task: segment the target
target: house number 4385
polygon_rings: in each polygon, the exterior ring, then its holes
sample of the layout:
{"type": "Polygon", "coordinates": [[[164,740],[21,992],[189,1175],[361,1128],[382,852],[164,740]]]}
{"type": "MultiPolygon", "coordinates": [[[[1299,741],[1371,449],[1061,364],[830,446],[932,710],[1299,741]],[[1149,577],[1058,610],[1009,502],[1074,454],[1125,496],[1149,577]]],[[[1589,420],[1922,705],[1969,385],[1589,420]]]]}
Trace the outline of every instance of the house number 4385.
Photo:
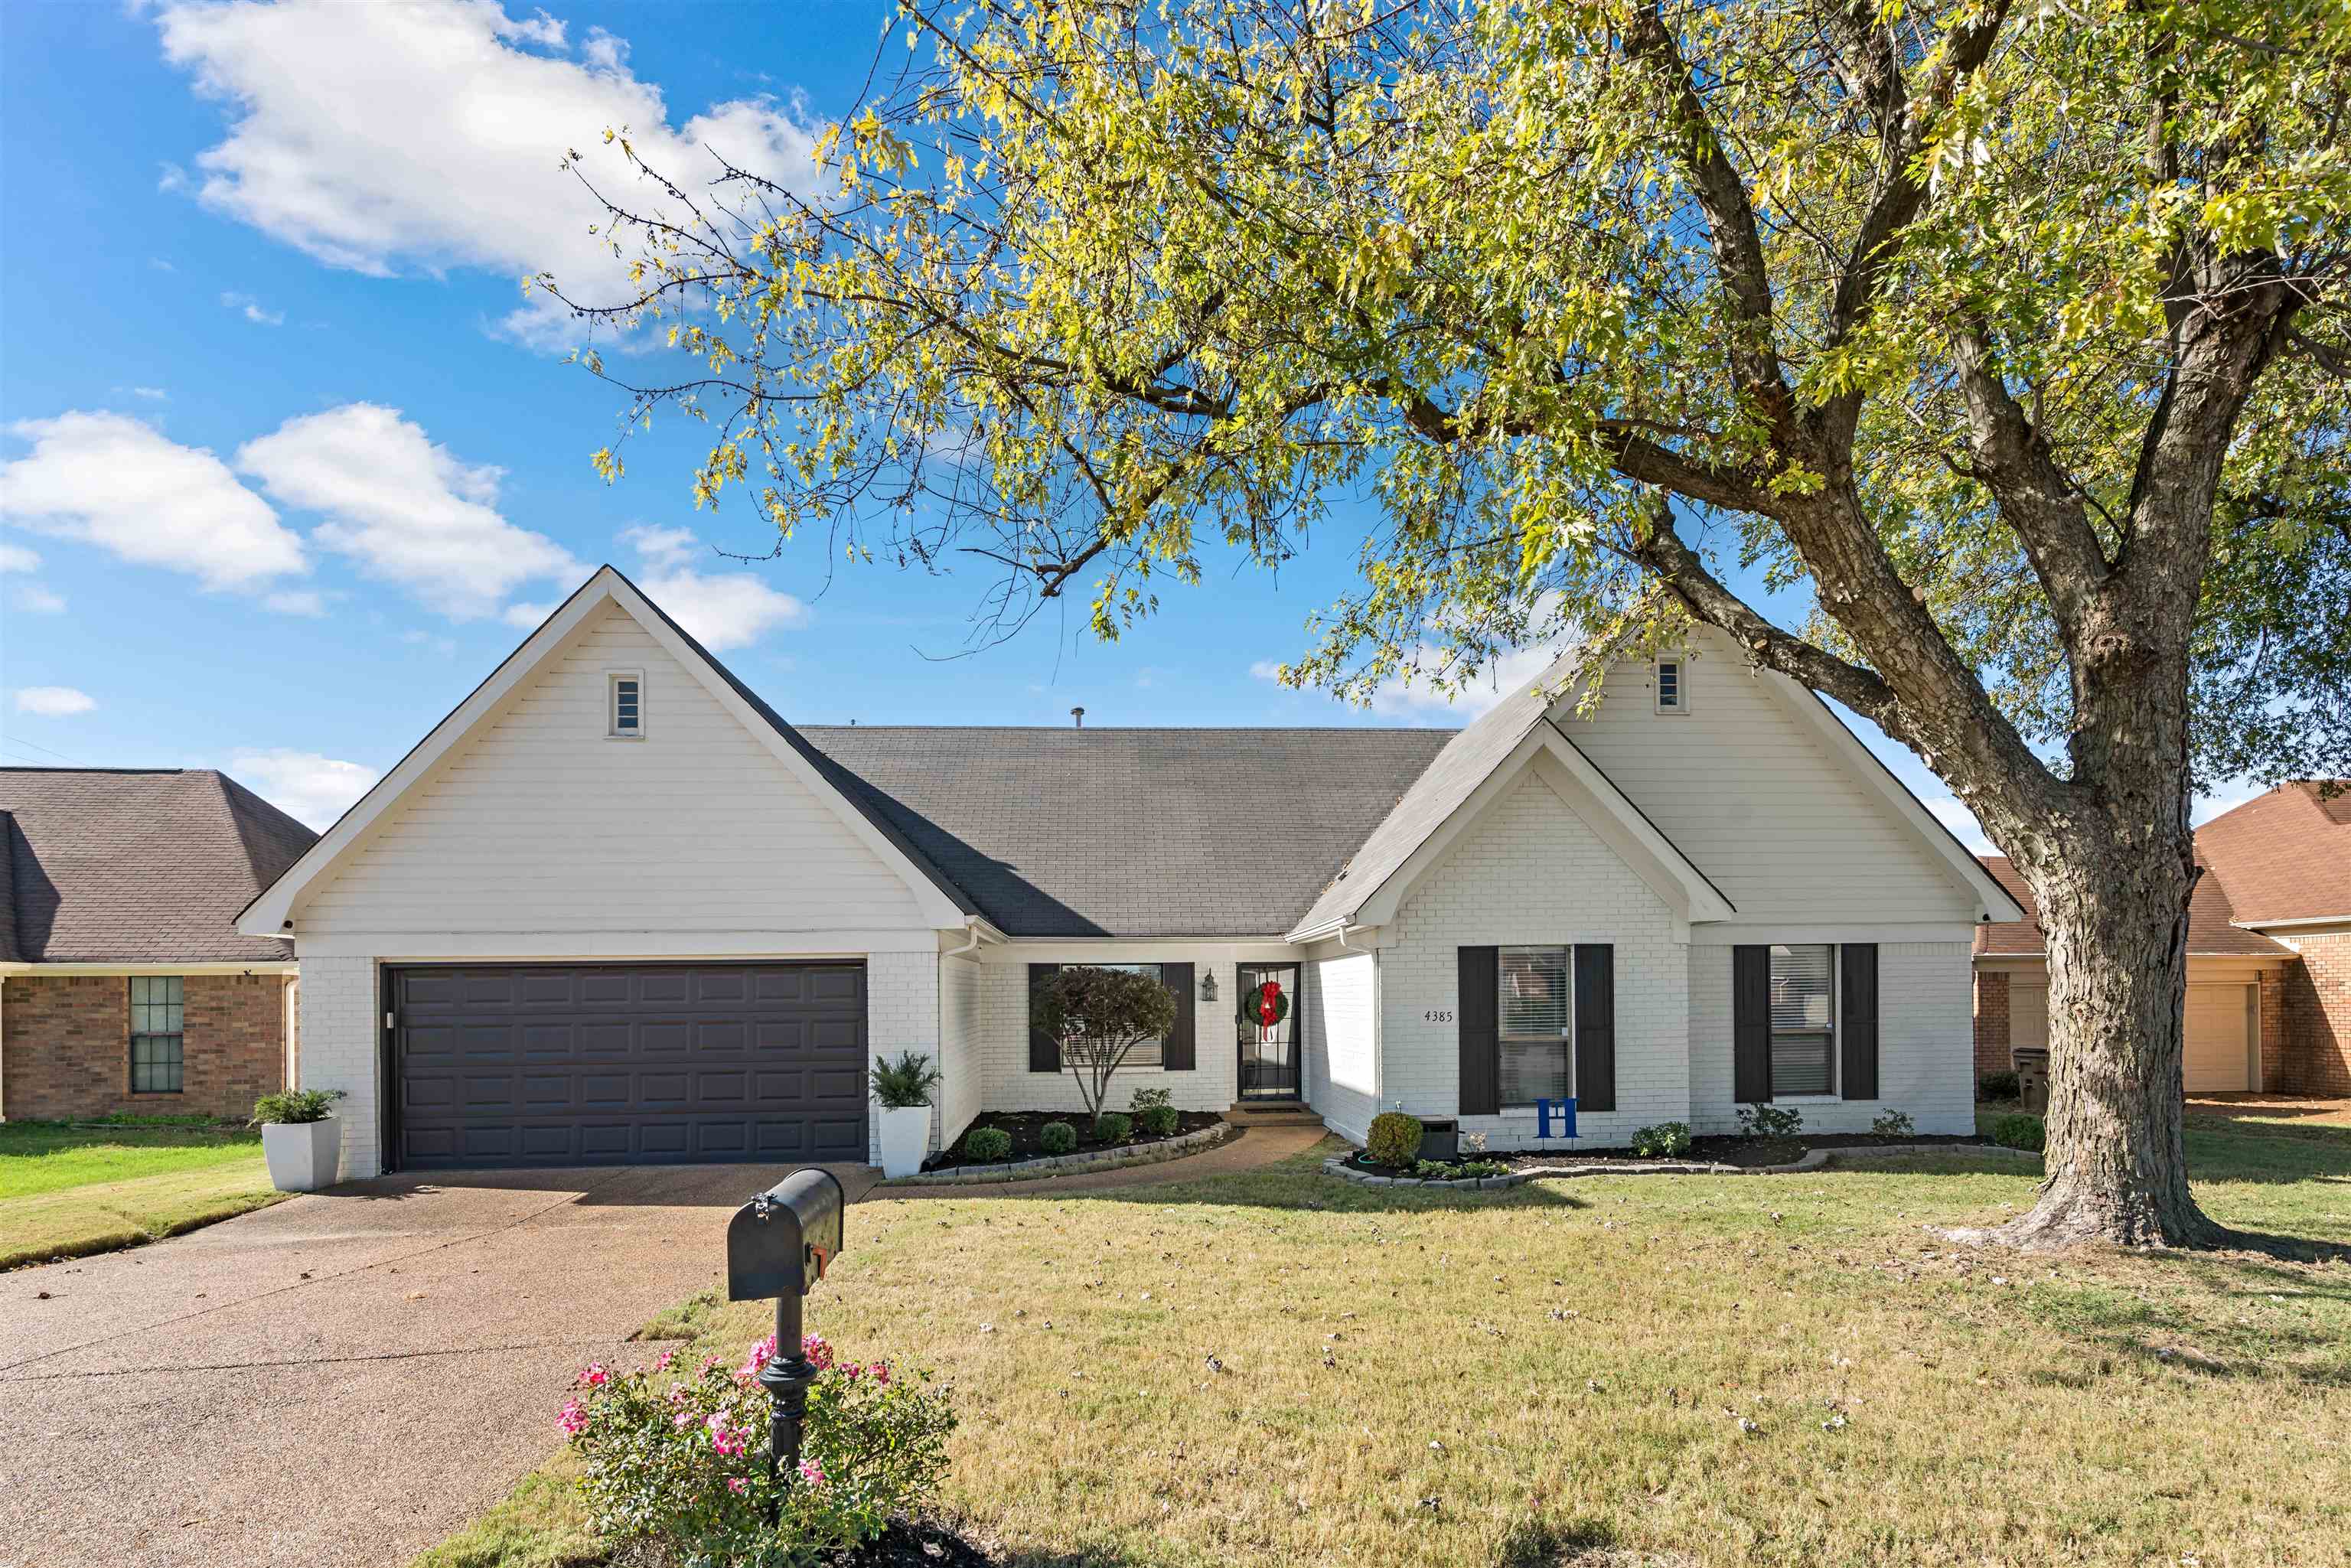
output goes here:
{"type": "Polygon", "coordinates": [[[1425,1013],[1425,1020],[1435,1023],[1451,1023],[1455,1016],[1452,1009],[1431,1009],[1425,1013]]]}

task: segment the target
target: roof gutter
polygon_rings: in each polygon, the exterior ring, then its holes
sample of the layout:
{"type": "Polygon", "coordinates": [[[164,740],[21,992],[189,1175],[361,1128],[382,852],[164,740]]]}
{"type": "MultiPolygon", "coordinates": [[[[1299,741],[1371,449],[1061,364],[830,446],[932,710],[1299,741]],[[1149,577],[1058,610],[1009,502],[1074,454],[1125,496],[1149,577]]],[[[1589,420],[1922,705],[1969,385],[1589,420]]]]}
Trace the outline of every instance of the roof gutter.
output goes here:
{"type": "Polygon", "coordinates": [[[2262,934],[2273,929],[2287,930],[2351,923],[2351,911],[2339,915],[2258,921],[2233,920],[2230,923],[2235,927],[2262,934]]]}
{"type": "Polygon", "coordinates": [[[183,975],[297,974],[299,968],[298,960],[256,960],[244,962],[231,961],[167,962],[131,961],[0,963],[0,976],[183,975]]]}

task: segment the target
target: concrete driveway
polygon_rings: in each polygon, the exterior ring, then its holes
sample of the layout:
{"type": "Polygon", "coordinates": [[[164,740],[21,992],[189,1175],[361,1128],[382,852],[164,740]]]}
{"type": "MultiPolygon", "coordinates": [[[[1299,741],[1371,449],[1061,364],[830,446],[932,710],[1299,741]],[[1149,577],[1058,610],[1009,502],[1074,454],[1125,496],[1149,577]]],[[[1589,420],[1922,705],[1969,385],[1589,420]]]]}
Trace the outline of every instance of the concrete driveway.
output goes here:
{"type": "MultiPolygon", "coordinates": [[[[11,1567],[397,1564],[466,1521],[553,1448],[553,1414],[580,1364],[654,1354],[626,1340],[652,1316],[719,1277],[726,1217],[788,1167],[709,1166],[391,1177],[302,1197],[153,1247],[0,1275],[0,1563],[11,1567]]],[[[855,1199],[876,1173],[837,1167],[855,1199]]]]}

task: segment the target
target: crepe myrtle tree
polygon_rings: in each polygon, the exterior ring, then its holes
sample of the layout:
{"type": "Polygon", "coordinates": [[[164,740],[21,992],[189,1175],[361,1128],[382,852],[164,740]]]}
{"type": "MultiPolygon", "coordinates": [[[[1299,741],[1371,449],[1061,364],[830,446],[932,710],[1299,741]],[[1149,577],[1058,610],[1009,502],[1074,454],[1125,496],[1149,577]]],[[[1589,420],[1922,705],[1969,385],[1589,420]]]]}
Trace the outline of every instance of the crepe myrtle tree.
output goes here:
{"type": "Polygon", "coordinates": [[[1061,1061],[1075,1081],[1091,1121],[1102,1115],[1112,1079],[1138,1045],[1165,1037],[1174,1028],[1177,1010],[1173,994],[1155,975],[1086,966],[1062,966],[1041,980],[1032,998],[1033,1025],[1057,1039],[1061,1061]]]}
{"type": "Polygon", "coordinates": [[[696,503],[742,496],[784,538],[818,527],[850,558],[980,569],[972,641],[998,639],[1065,594],[1090,597],[1092,632],[1122,635],[1215,552],[1279,567],[1348,505],[1362,581],[1321,615],[1283,678],[1360,700],[1399,674],[1456,687],[1507,647],[1580,638],[1597,656],[1667,644],[1695,623],[1906,743],[1951,787],[2034,891],[2049,942],[2053,1054],[2046,1185],[2002,1240],[2199,1245],[2219,1235],[2191,1201],[2183,1165],[2181,1032],[2191,792],[2200,779],[2339,772],[2351,756],[2351,479],[2346,463],[2351,12],[2322,0],[1960,0],[1675,4],[1642,0],[1332,1],[954,0],[900,11],[865,102],[823,139],[814,172],[789,185],[727,165],[653,172],[614,131],[625,188],[585,180],[633,287],[601,298],[538,277],[581,313],[589,368],[625,389],[624,433],[672,408],[710,425],[696,503]],[[1728,580],[1730,562],[1810,611],[1777,621],[1728,580]],[[677,352],[604,362],[599,333],[677,352]]]}

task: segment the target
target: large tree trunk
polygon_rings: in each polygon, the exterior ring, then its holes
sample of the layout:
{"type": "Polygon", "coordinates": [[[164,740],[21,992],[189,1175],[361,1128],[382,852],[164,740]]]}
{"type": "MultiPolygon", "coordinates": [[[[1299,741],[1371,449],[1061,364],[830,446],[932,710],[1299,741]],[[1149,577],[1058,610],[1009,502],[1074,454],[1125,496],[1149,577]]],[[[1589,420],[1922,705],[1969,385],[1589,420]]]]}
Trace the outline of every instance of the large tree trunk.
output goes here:
{"type": "Polygon", "coordinates": [[[2018,1245],[2055,1246],[2095,1240],[2137,1247],[2210,1245],[2219,1234],[2189,1194],[2183,1146],[2183,1027],[2187,904],[2195,870],[2186,841],[2163,844],[2073,846],[2062,861],[2023,868],[2039,901],[2049,956],[2052,1093],[2046,1125],[2046,1178],[2035,1208],[1987,1238],[2018,1245]]]}

